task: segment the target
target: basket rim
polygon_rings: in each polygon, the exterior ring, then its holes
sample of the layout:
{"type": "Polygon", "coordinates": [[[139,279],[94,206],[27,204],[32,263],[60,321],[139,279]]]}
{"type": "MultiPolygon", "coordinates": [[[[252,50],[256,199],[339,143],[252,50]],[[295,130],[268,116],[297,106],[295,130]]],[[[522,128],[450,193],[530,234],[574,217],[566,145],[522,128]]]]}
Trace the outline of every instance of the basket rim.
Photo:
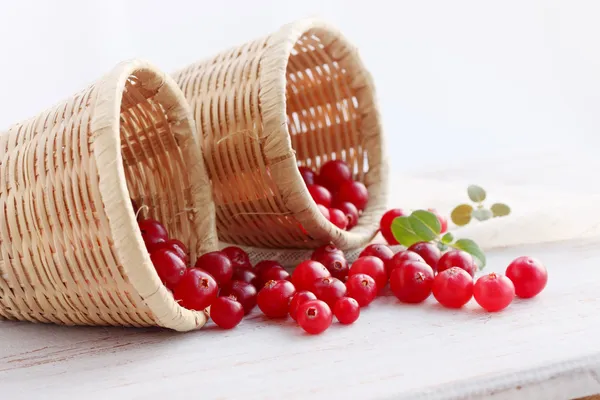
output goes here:
{"type": "MultiPolygon", "coordinates": [[[[208,181],[200,148],[197,142],[196,128],[190,108],[182,92],[172,78],[144,60],[136,59],[122,62],[100,80],[97,86],[96,102],[90,125],[94,143],[94,156],[97,166],[99,181],[99,190],[105,212],[107,216],[116,257],[122,265],[129,282],[152,313],[158,325],[178,331],[188,331],[202,327],[207,321],[206,311],[191,311],[180,306],[162,283],[151,261],[139,230],[127,187],[121,151],[120,128],[120,110],[126,82],[131,75],[138,74],[142,86],[155,89],[167,113],[177,113],[184,122],[178,126],[178,133],[193,142],[185,147],[184,156],[187,160],[193,159],[198,165],[189,167],[190,180],[200,185],[208,181]]],[[[214,214],[209,212],[214,206],[211,193],[207,200],[209,204],[200,204],[198,208],[207,211],[198,216],[203,235],[200,239],[205,248],[215,250],[217,244],[214,214]]],[[[191,190],[194,201],[199,203],[198,191],[191,190]]],[[[209,185],[204,185],[202,191],[211,190],[209,185]]]]}
{"type": "Polygon", "coordinates": [[[260,71],[259,81],[263,90],[259,93],[263,114],[263,124],[267,137],[277,134],[284,134],[285,140],[277,139],[277,147],[285,149],[277,154],[273,153],[273,159],[284,157],[292,160],[297,166],[297,160],[291,142],[290,134],[287,123],[286,72],[289,58],[296,43],[307,31],[314,29],[322,30],[331,35],[342,44],[355,68],[352,72],[354,81],[362,81],[369,102],[358,108],[369,110],[370,121],[361,120],[361,129],[367,124],[373,132],[371,146],[366,147],[369,164],[369,182],[365,182],[370,194],[369,203],[358,224],[351,232],[339,229],[324,217],[311,197],[298,169],[282,163],[274,164],[272,168],[281,168],[284,175],[294,174],[294,181],[291,189],[289,180],[276,179],[275,183],[279,191],[283,193],[293,191],[299,201],[299,207],[294,212],[295,216],[302,224],[311,237],[332,243],[343,250],[361,247],[371,241],[376,235],[379,229],[379,219],[385,211],[387,204],[387,179],[388,171],[380,113],[377,106],[375,89],[372,77],[366,68],[356,49],[337,28],[322,20],[315,18],[306,18],[283,26],[274,34],[269,37],[266,51],[261,61],[265,65],[260,71]],[[366,221],[365,215],[371,216],[366,221]]]}

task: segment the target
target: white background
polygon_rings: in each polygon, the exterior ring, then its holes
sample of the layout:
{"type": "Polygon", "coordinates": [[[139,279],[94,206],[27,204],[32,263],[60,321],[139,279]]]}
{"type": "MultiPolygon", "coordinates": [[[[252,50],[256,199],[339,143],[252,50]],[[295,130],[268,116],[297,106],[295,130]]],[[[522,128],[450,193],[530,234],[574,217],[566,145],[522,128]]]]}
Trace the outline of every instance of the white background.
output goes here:
{"type": "Polygon", "coordinates": [[[234,45],[277,29],[281,24],[307,16],[320,16],[340,27],[349,39],[359,46],[365,62],[375,77],[393,167],[397,170],[420,170],[423,166],[457,164],[469,157],[482,159],[517,150],[523,158],[531,151],[564,148],[591,149],[598,144],[600,100],[600,2],[567,0],[469,1],[318,0],[292,1],[279,0],[99,1],[3,1],[0,7],[0,75],[3,79],[0,94],[0,127],[5,127],[35,113],[88,84],[124,58],[144,57],[168,72],[234,45]]]}

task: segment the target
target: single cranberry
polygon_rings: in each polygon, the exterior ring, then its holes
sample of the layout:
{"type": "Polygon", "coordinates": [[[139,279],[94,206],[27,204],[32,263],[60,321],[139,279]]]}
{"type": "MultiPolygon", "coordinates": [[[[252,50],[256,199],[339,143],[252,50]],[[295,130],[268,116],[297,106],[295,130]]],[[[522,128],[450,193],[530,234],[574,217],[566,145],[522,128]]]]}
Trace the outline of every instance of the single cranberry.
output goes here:
{"type": "Polygon", "coordinates": [[[518,297],[525,298],[532,298],[541,292],[546,286],[548,278],[548,274],[544,265],[538,260],[531,257],[524,256],[516,259],[507,267],[506,275],[513,283],[515,287],[515,292],[518,297]]]}
{"type": "Polygon", "coordinates": [[[405,250],[406,251],[401,251],[395,254],[386,264],[386,269],[389,275],[391,275],[392,271],[408,261],[415,261],[419,262],[426,263],[424,259],[420,255],[416,253],[411,251],[405,250]]]}
{"type": "Polygon", "coordinates": [[[254,271],[259,278],[265,271],[275,267],[282,269],[283,269],[283,266],[278,262],[274,260],[264,260],[257,263],[254,268],[254,271]]]}
{"type": "Polygon", "coordinates": [[[378,290],[382,290],[386,285],[388,277],[386,271],[384,262],[379,258],[372,256],[365,256],[363,257],[359,257],[351,266],[349,272],[349,276],[360,274],[365,274],[371,276],[376,282],[378,290]]]}
{"type": "Polygon", "coordinates": [[[507,307],[512,301],[515,296],[515,287],[512,282],[508,277],[495,273],[491,273],[477,279],[473,289],[473,294],[477,303],[488,312],[494,312],[499,311],[507,307]]]}
{"type": "Polygon", "coordinates": [[[174,288],[173,293],[175,299],[183,307],[188,309],[200,311],[210,306],[217,296],[218,288],[216,281],[208,272],[196,268],[192,268],[187,270],[177,286],[174,288]]]}
{"type": "Polygon", "coordinates": [[[428,209],[428,211],[434,214],[437,218],[440,224],[441,228],[441,229],[440,233],[444,233],[447,231],[448,227],[448,221],[446,217],[440,214],[437,210],[433,209],[428,209]]]}
{"type": "Polygon", "coordinates": [[[349,267],[343,252],[331,244],[323,246],[315,250],[310,258],[319,262],[325,266],[330,273],[332,277],[345,281],[348,275],[349,267]]]}
{"type": "Polygon", "coordinates": [[[155,220],[149,219],[139,220],[138,225],[143,239],[148,250],[153,247],[152,246],[157,244],[168,240],[168,233],[165,227],[159,222],[155,220]]]}
{"type": "Polygon", "coordinates": [[[317,298],[312,292],[308,291],[297,291],[291,299],[289,309],[289,314],[293,320],[297,320],[297,311],[299,306],[304,303],[311,300],[317,300],[317,298]]]}
{"type": "Polygon", "coordinates": [[[215,279],[219,286],[223,285],[231,281],[233,274],[233,268],[230,259],[221,251],[215,251],[204,254],[198,258],[195,264],[195,268],[201,269],[211,274],[215,279]]]}
{"type": "Polygon", "coordinates": [[[347,220],[347,225],[346,229],[349,230],[356,226],[358,224],[359,212],[355,205],[349,202],[340,202],[336,204],[337,208],[343,212],[347,220]]]}
{"type": "Polygon", "coordinates": [[[186,264],[189,263],[189,259],[187,247],[183,243],[177,239],[169,239],[169,240],[152,245],[152,246],[149,250],[151,253],[157,250],[162,248],[170,250],[176,253],[186,264]]]}
{"type": "Polygon", "coordinates": [[[434,271],[437,271],[437,263],[441,257],[441,253],[439,249],[435,244],[428,242],[418,242],[409,247],[408,250],[416,253],[420,255],[424,259],[427,264],[431,266],[434,271]]]}
{"type": "Polygon", "coordinates": [[[210,316],[217,326],[223,329],[232,329],[240,323],[244,315],[244,307],[237,301],[236,297],[232,295],[233,296],[222,297],[218,297],[212,304],[210,308],[210,316]]]}
{"type": "Polygon", "coordinates": [[[169,288],[174,288],[180,281],[184,275],[187,269],[185,263],[175,252],[165,248],[161,248],[151,253],[150,257],[160,279],[169,288]]]}
{"type": "Polygon", "coordinates": [[[359,318],[360,314],[360,306],[356,300],[350,297],[341,297],[335,304],[333,310],[335,316],[341,324],[351,324],[359,318]]]}
{"type": "Polygon", "coordinates": [[[286,280],[280,280],[278,281],[270,281],[265,284],[262,289],[258,292],[257,301],[258,306],[263,313],[268,317],[273,318],[280,318],[284,317],[288,314],[290,301],[296,290],[293,284],[286,280]]]}
{"type": "Polygon", "coordinates": [[[331,217],[330,212],[328,208],[320,204],[317,204],[317,206],[322,215],[328,220],[330,220],[331,217]]]}
{"type": "Polygon", "coordinates": [[[342,255],[344,255],[343,251],[339,249],[334,245],[330,243],[330,244],[323,245],[314,250],[312,254],[311,255],[311,259],[317,261],[326,254],[331,253],[338,253],[342,255]]]}
{"type": "Polygon", "coordinates": [[[348,221],[345,214],[340,210],[336,208],[329,208],[330,218],[329,218],[332,223],[337,227],[342,230],[345,230],[347,227],[348,221]]]}
{"type": "Polygon", "coordinates": [[[324,301],[332,308],[335,304],[337,300],[345,296],[347,292],[347,289],[344,283],[340,280],[336,278],[330,277],[320,279],[316,280],[313,285],[314,287],[314,293],[318,299],[324,301]]]}
{"type": "Polygon", "coordinates": [[[432,292],[437,301],[442,305],[448,308],[460,308],[470,300],[473,295],[473,278],[464,270],[457,267],[453,267],[438,274],[434,279],[432,288],[432,292]]]}
{"type": "Polygon", "coordinates": [[[347,291],[347,296],[355,299],[359,304],[362,307],[366,306],[372,302],[375,298],[377,296],[378,290],[375,280],[367,274],[357,274],[349,276],[346,283],[347,291]]]}
{"type": "Polygon", "coordinates": [[[407,303],[420,303],[427,299],[431,293],[434,279],[434,273],[432,268],[427,264],[423,262],[413,261],[406,261],[400,266],[392,270],[390,281],[390,287],[395,296],[401,301],[407,303]]]}
{"type": "Polygon", "coordinates": [[[368,191],[364,184],[360,182],[356,181],[348,181],[350,182],[345,182],[340,186],[339,190],[336,195],[336,204],[343,202],[349,202],[355,205],[359,211],[363,211],[366,207],[369,197],[368,191]]]}
{"type": "Polygon", "coordinates": [[[262,287],[261,286],[260,281],[255,272],[249,269],[243,268],[237,268],[233,270],[232,281],[236,280],[246,282],[258,288],[262,287]]]}
{"type": "Polygon", "coordinates": [[[301,304],[298,308],[297,313],[297,321],[301,328],[310,334],[320,334],[330,327],[333,319],[332,312],[329,306],[324,302],[320,300],[311,300],[301,304]]]}
{"type": "Polygon", "coordinates": [[[388,244],[393,245],[400,244],[395,238],[392,233],[391,227],[394,219],[401,216],[406,216],[410,215],[406,211],[402,209],[397,208],[388,210],[382,217],[380,221],[380,230],[388,244]]]}
{"type": "Polygon", "coordinates": [[[469,273],[473,278],[477,271],[478,267],[470,254],[464,251],[458,250],[452,250],[442,255],[437,264],[437,272],[439,273],[443,271],[452,267],[458,267],[463,269],[469,273]]]}
{"type": "Polygon", "coordinates": [[[330,160],[321,166],[319,173],[318,180],[317,178],[319,184],[325,187],[332,192],[337,192],[342,183],[352,180],[352,173],[350,167],[344,161],[338,160],[330,160]]]}
{"type": "Polygon", "coordinates": [[[271,268],[264,271],[259,277],[261,286],[265,283],[271,280],[290,280],[290,275],[285,269],[275,266],[271,268]]]}
{"type": "Polygon", "coordinates": [[[229,259],[233,268],[252,268],[249,257],[248,253],[242,249],[236,246],[230,246],[221,250],[229,259]]]}
{"type": "Polygon", "coordinates": [[[243,306],[245,314],[249,314],[256,305],[257,299],[257,289],[251,284],[247,282],[237,280],[233,280],[221,288],[220,292],[220,296],[235,296],[238,302],[243,306]]]}
{"type": "Polygon", "coordinates": [[[312,198],[316,203],[328,208],[331,206],[332,196],[330,192],[325,187],[315,184],[307,186],[308,190],[312,198]]]}
{"type": "Polygon", "coordinates": [[[392,259],[394,255],[393,251],[387,246],[383,244],[370,244],[360,253],[359,257],[371,256],[376,257],[380,259],[385,263],[392,259]]]}
{"type": "Polygon", "coordinates": [[[295,269],[292,274],[292,281],[297,290],[304,290],[313,291],[314,287],[314,282],[318,279],[327,277],[331,277],[331,273],[327,270],[323,264],[313,260],[307,260],[300,263],[295,269]]]}
{"type": "Polygon", "coordinates": [[[315,184],[315,180],[317,176],[315,172],[312,168],[304,166],[300,166],[298,169],[306,185],[310,185],[315,184]]]}

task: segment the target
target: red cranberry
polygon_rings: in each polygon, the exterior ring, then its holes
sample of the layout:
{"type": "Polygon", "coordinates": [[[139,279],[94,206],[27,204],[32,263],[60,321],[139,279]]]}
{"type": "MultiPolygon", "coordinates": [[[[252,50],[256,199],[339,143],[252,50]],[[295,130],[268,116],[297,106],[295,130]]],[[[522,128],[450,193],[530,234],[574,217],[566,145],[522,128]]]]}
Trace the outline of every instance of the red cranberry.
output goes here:
{"type": "Polygon", "coordinates": [[[341,324],[352,324],[359,318],[360,314],[360,306],[358,302],[354,299],[349,297],[341,297],[335,304],[333,310],[335,316],[341,324]]]}
{"type": "Polygon", "coordinates": [[[453,267],[438,274],[434,279],[432,288],[432,292],[437,301],[442,305],[448,308],[460,308],[470,300],[473,294],[473,281],[471,276],[463,269],[457,267],[453,267]]]}
{"type": "Polygon", "coordinates": [[[378,290],[382,290],[385,286],[387,282],[387,275],[384,263],[381,259],[371,256],[365,256],[357,259],[350,267],[349,276],[360,274],[365,274],[371,276],[375,281],[377,285],[378,290]]]}
{"type": "Polygon", "coordinates": [[[476,282],[473,289],[473,294],[477,303],[488,312],[497,312],[507,307],[512,301],[515,295],[515,287],[510,279],[502,275],[494,273],[490,273],[490,274],[480,277],[476,282]]]}
{"type": "Polygon", "coordinates": [[[407,216],[410,214],[402,209],[397,208],[388,210],[382,217],[380,221],[380,230],[386,241],[391,245],[395,245],[399,244],[399,243],[392,234],[391,227],[393,220],[397,217],[403,216],[407,216]]]}
{"type": "Polygon", "coordinates": [[[360,182],[356,181],[348,181],[350,182],[345,182],[341,185],[337,194],[336,195],[336,204],[343,202],[349,202],[355,205],[359,211],[363,211],[366,207],[369,197],[368,191],[364,184],[360,182]]]}
{"type": "Polygon", "coordinates": [[[261,285],[271,280],[290,280],[290,274],[284,269],[276,266],[266,270],[262,273],[260,277],[260,281],[261,285]]]}
{"type": "Polygon", "coordinates": [[[424,259],[427,264],[431,266],[434,271],[437,271],[437,264],[441,256],[441,252],[435,244],[428,242],[418,242],[409,247],[408,250],[416,253],[420,255],[424,259]]]}
{"type": "Polygon", "coordinates": [[[154,245],[168,240],[168,233],[166,229],[162,224],[155,220],[150,219],[146,219],[138,222],[139,228],[146,246],[149,250],[154,245]]]}
{"type": "Polygon", "coordinates": [[[408,261],[415,261],[419,262],[426,263],[424,259],[420,255],[416,253],[411,251],[405,250],[406,251],[401,251],[395,254],[386,264],[386,269],[389,275],[391,275],[392,271],[408,261]]]}
{"type": "Polygon", "coordinates": [[[257,298],[257,304],[261,311],[269,318],[281,318],[288,315],[290,301],[296,290],[293,284],[286,280],[281,280],[279,281],[268,281],[259,292],[257,298]]]}
{"type": "Polygon", "coordinates": [[[322,215],[328,220],[330,220],[331,217],[330,212],[328,208],[320,204],[317,204],[317,206],[322,215]]]}
{"type": "Polygon", "coordinates": [[[420,303],[427,299],[431,293],[434,279],[434,273],[432,268],[427,264],[423,262],[413,261],[406,261],[400,266],[392,270],[390,281],[390,287],[395,296],[401,301],[407,303],[420,303]]]}
{"type": "Polygon", "coordinates": [[[279,262],[272,260],[264,260],[259,262],[255,265],[254,270],[257,276],[259,277],[266,271],[274,267],[275,267],[283,269],[283,267],[279,262]]]}
{"type": "Polygon", "coordinates": [[[234,295],[229,297],[218,297],[212,304],[210,308],[210,316],[217,326],[223,329],[232,329],[240,323],[244,315],[244,308],[236,299],[234,295]]]}
{"type": "Polygon", "coordinates": [[[343,251],[339,249],[332,244],[328,244],[319,247],[313,251],[312,256],[311,254],[311,259],[317,261],[326,254],[331,253],[338,253],[342,255],[344,255],[343,251]]]}
{"type": "Polygon", "coordinates": [[[428,211],[434,214],[437,218],[440,224],[441,228],[441,233],[445,233],[447,231],[448,227],[448,221],[446,217],[440,214],[437,210],[433,209],[428,209],[428,211]]]}
{"type": "Polygon", "coordinates": [[[330,192],[324,187],[319,185],[313,184],[315,185],[308,185],[308,190],[311,196],[316,203],[328,208],[331,206],[332,196],[330,192]]]}
{"type": "Polygon", "coordinates": [[[149,250],[151,253],[157,250],[162,248],[170,250],[176,253],[186,264],[189,263],[189,259],[187,247],[180,241],[176,239],[169,239],[169,240],[152,245],[152,246],[149,250]]]}
{"type": "Polygon", "coordinates": [[[340,202],[336,204],[337,208],[343,212],[347,220],[347,225],[346,229],[349,230],[356,226],[358,224],[359,212],[357,208],[352,203],[348,202],[340,202]]]}
{"type": "Polygon", "coordinates": [[[180,281],[184,275],[187,269],[185,263],[175,252],[165,248],[159,249],[151,253],[151,260],[162,282],[169,288],[175,287],[180,281]]]}
{"type": "Polygon", "coordinates": [[[548,277],[547,271],[544,265],[537,259],[530,257],[523,256],[516,259],[509,265],[506,271],[506,276],[513,282],[517,296],[523,298],[532,298],[541,292],[545,287],[547,283],[548,277]]]}
{"type": "Polygon", "coordinates": [[[310,185],[315,184],[315,179],[317,175],[316,174],[314,170],[309,167],[304,166],[300,166],[298,169],[306,185],[310,185]]]}
{"type": "Polygon", "coordinates": [[[213,251],[205,254],[198,258],[196,262],[195,267],[203,270],[211,274],[215,279],[218,285],[223,285],[231,281],[233,274],[232,264],[229,258],[221,251],[213,251]]]}
{"type": "Polygon", "coordinates": [[[347,289],[344,283],[340,280],[336,278],[330,277],[320,279],[316,280],[313,285],[314,287],[314,293],[318,299],[323,301],[327,303],[332,309],[336,302],[336,301],[346,295],[347,289]]]}
{"type": "Polygon", "coordinates": [[[247,252],[240,248],[236,246],[230,246],[221,250],[229,259],[233,268],[247,268],[251,270],[252,266],[247,252]]]}
{"type": "Polygon", "coordinates": [[[237,268],[233,270],[232,281],[236,280],[245,282],[251,284],[257,288],[261,287],[260,281],[256,274],[251,270],[244,268],[237,268]]]}
{"type": "Polygon", "coordinates": [[[442,255],[437,264],[437,273],[441,272],[452,267],[458,267],[463,269],[469,273],[473,278],[478,268],[472,257],[469,253],[459,250],[452,250],[442,255]]]}
{"type": "Polygon", "coordinates": [[[324,302],[319,300],[311,300],[299,305],[297,312],[297,321],[301,328],[310,334],[320,334],[330,327],[333,317],[330,307],[324,302]]]}
{"type": "Polygon", "coordinates": [[[312,292],[308,291],[298,291],[291,299],[289,309],[289,314],[293,320],[297,320],[297,311],[299,306],[304,303],[311,300],[317,300],[317,298],[312,292]]]}
{"type": "Polygon", "coordinates": [[[346,284],[347,290],[347,296],[355,299],[361,307],[367,306],[369,304],[374,300],[378,292],[378,289],[375,280],[368,275],[364,274],[357,274],[348,277],[346,284]]]}
{"type": "Polygon", "coordinates": [[[313,291],[314,287],[314,282],[318,279],[332,276],[322,263],[312,260],[307,260],[300,263],[295,269],[292,274],[292,281],[297,290],[304,290],[313,291]]]}
{"type": "Polygon", "coordinates": [[[244,309],[245,314],[249,314],[256,305],[257,297],[257,290],[252,284],[243,281],[233,280],[228,284],[222,287],[220,291],[220,296],[234,296],[244,309]]]}
{"type": "Polygon", "coordinates": [[[347,226],[348,222],[348,221],[345,214],[340,210],[336,208],[329,208],[330,218],[329,218],[332,223],[337,227],[342,230],[345,230],[347,226]]]}
{"type": "Polygon", "coordinates": [[[183,307],[188,309],[200,311],[210,306],[217,296],[218,288],[216,281],[210,274],[202,270],[196,268],[192,268],[187,270],[178,285],[174,288],[173,293],[175,299],[183,307]]]}
{"type": "Polygon", "coordinates": [[[347,181],[352,181],[352,173],[350,168],[344,161],[338,160],[331,160],[322,165],[319,172],[318,181],[319,184],[325,187],[332,192],[337,192],[341,184],[347,181]]]}
{"type": "Polygon", "coordinates": [[[349,267],[343,252],[332,245],[325,245],[314,251],[311,257],[314,260],[319,262],[324,265],[331,274],[332,277],[345,281],[348,275],[349,267]]]}
{"type": "Polygon", "coordinates": [[[385,263],[392,259],[394,255],[393,251],[387,246],[383,244],[370,244],[360,253],[359,257],[371,256],[376,257],[380,259],[385,263]]]}

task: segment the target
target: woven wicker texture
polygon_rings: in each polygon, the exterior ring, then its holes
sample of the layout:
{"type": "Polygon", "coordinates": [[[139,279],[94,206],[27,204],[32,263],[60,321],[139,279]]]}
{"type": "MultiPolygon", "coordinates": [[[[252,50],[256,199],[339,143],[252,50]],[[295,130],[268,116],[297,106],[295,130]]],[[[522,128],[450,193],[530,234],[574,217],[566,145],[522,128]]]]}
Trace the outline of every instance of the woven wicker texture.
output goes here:
{"type": "Polygon", "coordinates": [[[5,318],[72,325],[160,326],[183,331],[201,327],[206,321],[206,313],[187,310],[179,306],[161,283],[152,265],[137,225],[130,197],[143,207],[145,216],[155,218],[165,224],[172,237],[177,237],[189,246],[192,256],[214,249],[217,243],[214,222],[214,207],[208,179],[196,139],[192,115],[182,94],[172,79],[141,60],[119,64],[115,69],[90,87],[32,119],[16,125],[0,135],[0,295],[0,316],[5,318]]]}
{"type": "Polygon", "coordinates": [[[205,161],[212,182],[217,210],[216,218],[219,238],[227,242],[259,247],[282,248],[309,248],[331,242],[344,249],[355,248],[367,243],[376,233],[379,219],[385,208],[387,172],[379,117],[371,77],[362,64],[355,49],[334,29],[319,21],[303,20],[285,26],[276,33],[222,53],[210,60],[192,65],[174,74],[191,105],[201,138],[205,161]],[[357,227],[348,232],[339,230],[324,218],[312,200],[297,169],[299,164],[317,168],[332,158],[346,160],[353,168],[355,178],[367,184],[371,199],[357,227]]]}

